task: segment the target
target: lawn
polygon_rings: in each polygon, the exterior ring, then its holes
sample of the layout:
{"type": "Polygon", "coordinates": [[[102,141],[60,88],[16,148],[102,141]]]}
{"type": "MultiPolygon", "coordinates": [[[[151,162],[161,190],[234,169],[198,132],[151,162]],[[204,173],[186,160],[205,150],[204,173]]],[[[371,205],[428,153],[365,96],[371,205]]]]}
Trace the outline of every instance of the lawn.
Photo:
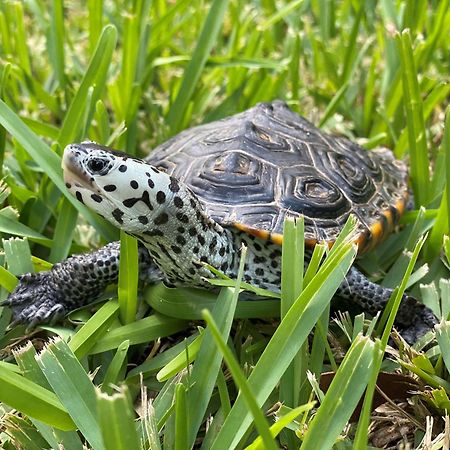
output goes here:
{"type": "Polygon", "coordinates": [[[0,311],[0,446],[5,449],[215,449],[304,449],[427,448],[445,448],[449,440],[450,370],[450,252],[449,230],[450,200],[445,188],[450,177],[450,1],[370,0],[365,2],[322,0],[155,0],[113,1],[9,0],[0,3],[0,168],[1,300],[13,290],[21,273],[47,270],[73,253],[85,252],[121,238],[122,252],[119,286],[112,286],[96,305],[72,312],[62,323],[29,329],[22,325],[10,326],[11,310],[5,307],[0,311]],[[330,252],[324,245],[316,246],[310,265],[303,271],[303,221],[285,223],[281,299],[238,302],[241,280],[220,280],[218,293],[192,289],[169,289],[161,284],[137,290],[137,243],[89,210],[67,192],[62,176],[61,155],[66,144],[89,139],[140,157],[184,128],[219,119],[277,98],[326,131],[346,136],[370,150],[384,145],[408,163],[414,203],[404,216],[397,232],[357,262],[372,280],[397,289],[384,315],[375,318],[330,310],[330,300],[356,256],[349,222],[330,252]],[[441,323],[411,347],[391,327],[405,288],[434,311],[441,323]],[[384,403],[374,412],[371,403],[384,403]]]}

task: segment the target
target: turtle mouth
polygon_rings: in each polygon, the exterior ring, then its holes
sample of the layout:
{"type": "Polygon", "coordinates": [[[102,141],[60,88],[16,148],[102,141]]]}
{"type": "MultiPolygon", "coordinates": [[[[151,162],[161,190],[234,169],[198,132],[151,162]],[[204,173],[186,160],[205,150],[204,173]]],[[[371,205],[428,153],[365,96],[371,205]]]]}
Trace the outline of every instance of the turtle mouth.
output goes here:
{"type": "Polygon", "coordinates": [[[83,168],[81,161],[86,152],[82,147],[75,144],[71,144],[66,147],[63,154],[62,165],[65,184],[74,185],[80,187],[92,186],[92,179],[88,173],[83,168]]]}

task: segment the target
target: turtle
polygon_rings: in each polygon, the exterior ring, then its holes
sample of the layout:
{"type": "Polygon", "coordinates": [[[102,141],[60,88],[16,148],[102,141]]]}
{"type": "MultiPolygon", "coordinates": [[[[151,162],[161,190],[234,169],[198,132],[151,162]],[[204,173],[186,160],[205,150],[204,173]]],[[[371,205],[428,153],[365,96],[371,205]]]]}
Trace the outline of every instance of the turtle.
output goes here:
{"type": "MultiPolygon", "coordinates": [[[[163,282],[170,287],[185,286],[211,289],[208,279],[214,277],[208,266],[215,267],[229,277],[236,277],[242,244],[248,248],[248,258],[244,268],[243,281],[265,289],[279,292],[281,280],[281,247],[283,239],[283,223],[286,218],[304,217],[306,247],[311,250],[317,242],[333,243],[351,214],[358,220],[355,238],[360,254],[372,249],[393,230],[406,207],[409,196],[407,167],[385,148],[368,151],[345,137],[327,134],[293,111],[282,100],[259,104],[235,115],[185,130],[154,149],[144,161],[90,141],[67,145],[62,161],[66,187],[81,203],[139,240],[139,277],[147,283],[163,282]]],[[[65,314],[98,298],[106,286],[117,281],[120,243],[115,241],[91,253],[76,255],[54,265],[50,271],[25,274],[4,303],[13,308],[13,321],[33,325],[60,320],[65,314]]],[[[383,310],[393,290],[370,281],[354,264],[338,289],[337,297],[354,303],[371,315],[383,310]]],[[[432,310],[405,293],[396,321],[407,340],[413,341],[437,324],[432,310]]]]}

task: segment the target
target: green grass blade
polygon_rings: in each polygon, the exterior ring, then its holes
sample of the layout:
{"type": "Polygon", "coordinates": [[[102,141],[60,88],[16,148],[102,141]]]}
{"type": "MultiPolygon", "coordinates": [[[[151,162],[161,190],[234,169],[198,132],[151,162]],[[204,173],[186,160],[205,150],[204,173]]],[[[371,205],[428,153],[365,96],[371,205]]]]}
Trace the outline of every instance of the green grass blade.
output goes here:
{"type": "Polygon", "coordinates": [[[54,393],[10,370],[0,364],[0,401],[20,411],[24,414],[37,419],[44,423],[62,430],[74,430],[75,426],[67,411],[54,393]]]}
{"type": "Polygon", "coordinates": [[[75,228],[77,222],[78,212],[66,198],[63,198],[62,203],[53,238],[53,243],[49,258],[50,262],[55,263],[67,258],[69,253],[75,228]]]}
{"type": "Polygon", "coordinates": [[[120,344],[110,364],[109,365],[102,383],[102,391],[110,395],[113,393],[113,388],[118,385],[120,375],[124,371],[127,359],[127,355],[129,348],[129,341],[127,340],[120,344]]]}
{"type": "MultiPolygon", "coordinates": [[[[201,424],[219,373],[222,359],[222,356],[217,351],[214,337],[207,328],[202,336],[202,340],[191,375],[190,380],[192,387],[188,393],[190,401],[188,407],[188,415],[190,420],[189,429],[189,443],[192,447],[201,424]]],[[[227,340],[229,335],[239,294],[241,280],[243,275],[246,256],[246,248],[242,247],[241,258],[235,286],[235,289],[227,288],[222,289],[212,310],[212,317],[214,317],[221,335],[222,339],[227,340]]]]}
{"type": "Polygon", "coordinates": [[[427,155],[427,144],[422,101],[412,47],[411,37],[409,31],[405,30],[401,34],[397,34],[396,41],[401,60],[402,81],[406,112],[410,152],[410,166],[411,182],[413,189],[416,206],[427,205],[429,198],[429,163],[427,155]]]}
{"type": "MultiPolygon", "coordinates": [[[[90,104],[95,105],[106,85],[106,79],[113,52],[117,39],[117,31],[114,26],[109,25],[104,28],[100,37],[95,51],[75,96],[72,101],[66,114],[59,134],[58,141],[61,147],[65,147],[68,144],[82,138],[81,132],[83,131],[86,121],[86,100],[88,97],[88,92],[93,86],[93,90],[90,104]]],[[[88,114],[89,118],[93,111],[88,114]]]]}
{"type": "Polygon", "coordinates": [[[66,84],[66,80],[64,71],[65,63],[64,42],[65,44],[64,21],[64,6],[62,0],[53,0],[52,3],[50,23],[50,30],[48,43],[49,49],[50,62],[52,63],[58,82],[61,88],[64,89],[66,84]]]}
{"type": "Polygon", "coordinates": [[[184,76],[174,102],[171,107],[167,119],[172,133],[178,132],[185,120],[185,116],[188,105],[207,60],[214,46],[228,6],[228,0],[214,0],[204,24],[195,49],[188,65],[185,70],[184,76]]]}
{"type": "Polygon", "coordinates": [[[11,135],[22,145],[32,158],[42,169],[49,177],[58,188],[84,217],[108,240],[111,241],[116,239],[117,233],[112,231],[112,226],[106,224],[105,220],[100,220],[95,214],[90,211],[74,198],[67,190],[61,174],[61,162],[59,157],[23,123],[19,117],[0,99],[0,122],[11,135]]]}
{"type": "Polygon", "coordinates": [[[31,260],[31,254],[29,245],[27,239],[10,238],[8,241],[3,240],[3,245],[7,264],[9,270],[12,274],[17,275],[29,272],[33,272],[33,266],[31,260]]]}
{"type": "Polygon", "coordinates": [[[98,341],[107,331],[113,321],[117,316],[119,308],[118,303],[113,301],[109,301],[102,306],[77,332],[71,339],[69,343],[70,348],[78,359],[80,359],[84,356],[89,353],[90,349],[96,345],[98,341]]]}
{"type": "Polygon", "coordinates": [[[117,348],[124,340],[129,340],[130,345],[152,341],[161,337],[168,336],[184,329],[188,324],[186,320],[175,319],[156,314],[126,325],[114,329],[108,332],[107,335],[100,339],[94,347],[90,351],[91,354],[98,353],[117,348]]]}
{"type": "MultiPolygon", "coordinates": [[[[356,250],[350,243],[344,243],[335,247],[333,255],[326,260],[317,274],[305,288],[275,332],[249,378],[250,384],[256,396],[258,404],[261,405],[273,389],[307,337],[312,328],[319,318],[350,267],[355,256],[356,250]]],[[[214,442],[212,449],[218,450],[224,447],[233,448],[239,441],[250,424],[250,417],[241,400],[238,398],[214,442]]]]}
{"type": "MultiPolygon", "coordinates": [[[[281,319],[285,316],[287,312],[301,293],[303,286],[304,256],[305,245],[304,238],[304,220],[302,216],[298,221],[286,220],[284,224],[283,235],[282,260],[281,301],[281,319]]],[[[302,386],[306,373],[307,349],[305,344],[300,351],[284,374],[280,382],[280,401],[285,405],[289,407],[294,407],[298,405],[299,399],[299,387],[302,386]]]]}
{"type": "Polygon", "coordinates": [[[99,425],[97,410],[95,388],[88,376],[79,362],[66,343],[62,339],[49,343],[44,350],[37,356],[37,362],[52,388],[61,402],[67,410],[75,423],[84,436],[95,450],[103,450],[104,447],[99,425]]]}
{"type": "Polygon", "coordinates": [[[97,403],[99,422],[103,438],[104,446],[105,450],[128,450],[141,448],[136,430],[134,419],[134,409],[126,387],[122,387],[116,394],[110,395],[97,391],[97,403]]]}
{"type": "Polygon", "coordinates": [[[240,392],[241,398],[243,398],[252,414],[254,422],[264,444],[264,448],[276,450],[278,448],[270,432],[269,426],[265,417],[261,410],[249,384],[231,351],[228,347],[226,341],[222,338],[221,333],[212,316],[207,309],[204,312],[204,318],[213,337],[217,346],[222,354],[227,365],[240,392]]]}
{"type": "Polygon", "coordinates": [[[188,442],[188,438],[189,414],[187,406],[187,402],[186,387],[181,383],[177,383],[175,390],[175,450],[188,450],[190,447],[188,442]]]}
{"type": "Polygon", "coordinates": [[[336,440],[353,412],[366,387],[372,371],[373,361],[375,354],[375,344],[367,337],[358,337],[352,345],[341,364],[322,402],[309,426],[302,443],[302,449],[307,450],[320,448],[322,450],[331,449],[336,440]]]}
{"type": "Polygon", "coordinates": [[[119,271],[118,292],[119,310],[122,323],[127,324],[133,322],[136,317],[138,303],[137,292],[139,272],[138,263],[138,251],[137,240],[123,231],[121,231],[120,261],[119,263],[120,267],[119,271]]]}
{"type": "Polygon", "coordinates": [[[181,352],[160,370],[157,375],[157,380],[162,382],[172,377],[179,372],[185,368],[194,361],[200,349],[201,344],[202,340],[203,334],[196,337],[193,342],[188,345],[186,343],[186,348],[181,352]]]}

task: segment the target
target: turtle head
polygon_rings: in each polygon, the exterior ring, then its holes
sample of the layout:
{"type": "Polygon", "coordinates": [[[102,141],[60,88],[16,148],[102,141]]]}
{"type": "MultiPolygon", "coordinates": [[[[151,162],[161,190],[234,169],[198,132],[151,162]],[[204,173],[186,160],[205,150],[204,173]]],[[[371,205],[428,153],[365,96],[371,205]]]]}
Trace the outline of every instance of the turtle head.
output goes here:
{"type": "Polygon", "coordinates": [[[65,148],[62,164],[67,188],[77,199],[118,227],[138,238],[149,250],[156,263],[171,284],[181,283],[199,286],[209,284],[203,279],[213,275],[199,262],[203,261],[219,267],[226,261],[227,269],[231,264],[227,258],[232,258],[231,251],[225,254],[225,250],[231,248],[230,236],[224,232],[223,228],[207,216],[195,194],[185,185],[166,173],[142,160],[133,158],[126,154],[114,151],[91,142],[84,142],[80,144],[71,144],[65,148]]]}
{"type": "Polygon", "coordinates": [[[69,144],[65,149],[62,163],[66,187],[79,201],[108,220],[116,226],[132,234],[141,235],[154,223],[163,225],[167,216],[167,204],[175,202],[179,206],[183,206],[179,183],[173,178],[142,160],[133,158],[124,153],[118,152],[91,142],[84,142],[80,144],[69,144]]]}

